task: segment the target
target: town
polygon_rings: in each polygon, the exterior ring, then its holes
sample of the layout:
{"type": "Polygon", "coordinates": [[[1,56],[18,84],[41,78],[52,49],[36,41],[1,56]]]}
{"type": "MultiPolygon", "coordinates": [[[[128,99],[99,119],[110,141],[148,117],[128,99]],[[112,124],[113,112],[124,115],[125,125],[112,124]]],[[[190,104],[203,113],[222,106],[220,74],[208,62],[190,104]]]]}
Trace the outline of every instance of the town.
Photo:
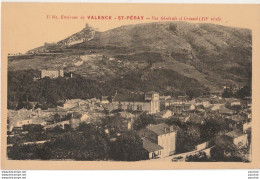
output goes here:
{"type": "MultiPolygon", "coordinates": [[[[235,95],[243,92],[244,88],[238,87],[223,86],[223,90],[219,92],[211,92],[192,98],[186,95],[165,95],[158,91],[131,91],[127,95],[116,91],[113,95],[105,95],[84,99],[66,99],[56,106],[43,107],[34,102],[27,101],[30,106],[23,106],[17,110],[8,108],[7,133],[8,158],[13,159],[22,159],[99,160],[134,161],[144,160],[155,161],[183,162],[206,161],[230,161],[251,162],[251,140],[252,100],[250,95],[243,96],[235,95]]],[[[39,77],[34,77],[33,81],[47,78],[51,80],[62,78],[70,79],[74,77],[73,73],[65,73],[63,69],[42,69],[39,77]]]]}

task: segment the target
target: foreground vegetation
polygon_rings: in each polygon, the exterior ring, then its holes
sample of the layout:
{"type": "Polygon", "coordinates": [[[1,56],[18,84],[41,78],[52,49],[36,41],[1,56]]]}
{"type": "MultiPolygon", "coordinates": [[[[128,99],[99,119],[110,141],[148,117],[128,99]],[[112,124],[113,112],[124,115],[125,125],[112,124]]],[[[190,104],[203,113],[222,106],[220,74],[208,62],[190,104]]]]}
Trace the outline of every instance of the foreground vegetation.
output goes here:
{"type": "Polygon", "coordinates": [[[29,130],[27,137],[34,136],[36,140],[41,138],[46,140],[46,142],[42,144],[24,144],[19,141],[12,141],[15,142],[13,146],[7,148],[7,152],[8,158],[18,160],[37,160],[35,159],[48,160],[52,159],[55,160],[86,160],[90,161],[95,160],[105,160],[134,161],[146,159],[146,152],[142,146],[142,140],[132,131],[125,131],[120,133],[109,134],[105,133],[103,128],[99,125],[82,123],[76,130],[73,130],[69,127],[62,129],[58,127],[50,130],[45,130],[38,128],[38,130],[29,130]]]}

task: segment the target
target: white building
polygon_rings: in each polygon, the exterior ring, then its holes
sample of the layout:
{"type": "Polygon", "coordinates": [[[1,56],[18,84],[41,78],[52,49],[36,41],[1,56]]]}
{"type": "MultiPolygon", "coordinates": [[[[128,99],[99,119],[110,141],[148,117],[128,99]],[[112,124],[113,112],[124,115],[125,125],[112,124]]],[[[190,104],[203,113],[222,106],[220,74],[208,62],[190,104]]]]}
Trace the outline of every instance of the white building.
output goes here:
{"type": "Polygon", "coordinates": [[[41,78],[48,77],[52,78],[53,80],[53,78],[64,77],[64,70],[62,69],[44,69],[46,70],[41,70],[41,78]]]}
{"type": "Polygon", "coordinates": [[[146,112],[150,114],[154,114],[158,112],[160,112],[160,104],[159,93],[151,91],[152,92],[149,92],[145,93],[145,96],[133,94],[125,95],[117,94],[114,98],[110,106],[110,108],[115,109],[129,110],[138,111],[142,111],[146,112]]]}
{"type": "Polygon", "coordinates": [[[167,124],[164,123],[160,124],[155,124],[157,125],[152,124],[148,126],[144,129],[138,132],[143,141],[143,146],[145,150],[149,152],[149,158],[154,158],[165,157],[174,154],[176,149],[176,131],[173,130],[173,126],[168,126],[167,124]]]}

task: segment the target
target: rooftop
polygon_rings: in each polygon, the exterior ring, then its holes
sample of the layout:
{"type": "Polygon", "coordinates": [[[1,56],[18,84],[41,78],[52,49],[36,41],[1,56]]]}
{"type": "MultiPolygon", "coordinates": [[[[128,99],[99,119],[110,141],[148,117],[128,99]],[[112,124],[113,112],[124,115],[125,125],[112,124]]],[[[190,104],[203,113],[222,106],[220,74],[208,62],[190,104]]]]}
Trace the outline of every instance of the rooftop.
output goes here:
{"type": "Polygon", "coordinates": [[[157,135],[161,135],[167,133],[169,133],[173,131],[173,127],[172,130],[170,128],[167,124],[163,123],[159,124],[152,124],[148,126],[147,125],[147,129],[148,129],[157,134],[157,135]]]}
{"type": "Polygon", "coordinates": [[[240,102],[240,100],[235,98],[226,98],[226,101],[229,102],[240,102]]]}
{"type": "Polygon", "coordinates": [[[236,138],[245,134],[243,133],[242,132],[238,130],[234,130],[234,131],[229,132],[224,135],[228,136],[232,138],[236,138]]]}
{"type": "Polygon", "coordinates": [[[143,143],[143,148],[149,152],[152,152],[157,151],[163,149],[163,147],[160,147],[162,146],[156,144],[152,142],[148,139],[144,137],[143,139],[142,137],[143,143]]]}
{"type": "Polygon", "coordinates": [[[46,71],[56,71],[63,70],[63,68],[59,67],[57,68],[47,68],[40,70],[43,71],[45,70],[46,71]]]}
{"type": "Polygon", "coordinates": [[[221,108],[219,110],[220,113],[230,113],[230,114],[234,113],[234,111],[229,109],[225,107],[221,108]]]}
{"type": "Polygon", "coordinates": [[[232,115],[232,120],[238,122],[246,121],[246,118],[240,115],[232,115]]]}
{"type": "Polygon", "coordinates": [[[122,101],[122,102],[126,101],[135,102],[133,101],[138,102],[145,102],[144,97],[144,95],[140,94],[134,94],[128,93],[130,94],[116,94],[113,100],[114,101],[122,101]]]}
{"type": "Polygon", "coordinates": [[[149,95],[150,94],[158,94],[158,92],[152,91],[148,91],[150,92],[148,92],[144,93],[149,95]]]}

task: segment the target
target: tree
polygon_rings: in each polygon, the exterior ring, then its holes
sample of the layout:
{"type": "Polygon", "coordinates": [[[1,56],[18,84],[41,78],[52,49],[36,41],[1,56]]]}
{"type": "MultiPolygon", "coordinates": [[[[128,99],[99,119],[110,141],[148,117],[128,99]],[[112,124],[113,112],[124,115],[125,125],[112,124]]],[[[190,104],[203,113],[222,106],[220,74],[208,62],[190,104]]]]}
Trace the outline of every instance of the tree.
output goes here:
{"type": "Polygon", "coordinates": [[[224,89],[224,90],[222,94],[222,97],[225,98],[229,98],[233,96],[233,94],[231,90],[231,88],[228,88],[224,89]]]}
{"type": "Polygon", "coordinates": [[[200,150],[200,152],[194,155],[189,155],[186,159],[186,161],[191,162],[204,162],[209,161],[209,160],[205,152],[201,152],[200,150]]]}
{"type": "Polygon", "coordinates": [[[223,122],[225,121],[216,120],[212,118],[211,119],[205,120],[204,124],[200,126],[200,128],[201,138],[206,141],[211,139],[215,137],[222,129],[224,130],[226,129],[222,127],[222,122],[223,122]]]}
{"type": "Polygon", "coordinates": [[[38,159],[37,151],[39,150],[39,146],[35,144],[33,145],[28,145],[18,144],[20,145],[15,144],[7,149],[7,154],[8,158],[16,160],[26,160],[31,159],[29,160],[38,159]]]}
{"type": "Polygon", "coordinates": [[[224,136],[218,136],[215,141],[215,146],[211,151],[211,158],[216,161],[229,161],[244,162],[248,162],[248,160],[245,156],[249,154],[249,147],[244,147],[238,146],[233,143],[233,139],[231,137],[223,135],[224,136]]]}
{"type": "Polygon", "coordinates": [[[54,119],[55,123],[56,123],[61,121],[61,119],[60,115],[56,113],[54,116],[54,119]]]}
{"type": "Polygon", "coordinates": [[[201,89],[196,89],[192,88],[194,89],[189,89],[185,90],[186,95],[189,96],[190,99],[194,99],[192,98],[197,97],[201,95],[202,93],[201,89]]]}
{"type": "Polygon", "coordinates": [[[144,128],[148,125],[150,124],[154,124],[155,122],[154,117],[151,115],[145,114],[147,113],[142,113],[138,118],[138,119],[134,121],[133,127],[135,130],[139,130],[144,128]]]}
{"type": "Polygon", "coordinates": [[[136,134],[132,131],[128,131],[123,133],[116,139],[116,141],[111,143],[110,146],[110,156],[113,160],[120,161],[135,161],[147,159],[147,153],[143,148],[143,146],[141,138],[136,134]]]}
{"type": "Polygon", "coordinates": [[[201,141],[200,135],[201,135],[200,131],[198,127],[193,125],[181,125],[183,126],[179,128],[177,133],[176,146],[176,151],[177,153],[181,153],[190,151],[194,150],[196,145],[201,141]]]}
{"type": "Polygon", "coordinates": [[[54,140],[50,142],[44,143],[44,150],[48,152],[51,156],[45,158],[56,159],[64,159],[85,160],[106,160],[109,158],[108,153],[109,148],[108,145],[108,140],[104,136],[102,130],[98,128],[94,125],[85,124],[79,126],[78,130],[65,133],[54,140]]]}
{"type": "Polygon", "coordinates": [[[72,119],[72,113],[67,114],[64,118],[64,120],[68,120],[72,119]]]}
{"type": "Polygon", "coordinates": [[[52,129],[50,129],[51,131],[57,134],[59,133],[63,133],[65,131],[60,127],[62,126],[58,125],[56,126],[52,129]]]}
{"type": "Polygon", "coordinates": [[[23,130],[28,131],[30,133],[41,133],[45,130],[43,130],[43,126],[39,124],[30,124],[26,125],[23,125],[23,130]]]}
{"type": "Polygon", "coordinates": [[[177,117],[171,117],[167,119],[166,119],[165,123],[170,126],[172,125],[176,126],[181,127],[184,125],[177,117]]]}
{"type": "Polygon", "coordinates": [[[243,87],[237,91],[235,95],[237,98],[244,99],[246,97],[251,96],[251,88],[249,86],[245,86],[243,87]]]}
{"type": "Polygon", "coordinates": [[[64,126],[64,130],[67,131],[65,132],[72,131],[72,127],[68,124],[65,124],[64,126]]]}

